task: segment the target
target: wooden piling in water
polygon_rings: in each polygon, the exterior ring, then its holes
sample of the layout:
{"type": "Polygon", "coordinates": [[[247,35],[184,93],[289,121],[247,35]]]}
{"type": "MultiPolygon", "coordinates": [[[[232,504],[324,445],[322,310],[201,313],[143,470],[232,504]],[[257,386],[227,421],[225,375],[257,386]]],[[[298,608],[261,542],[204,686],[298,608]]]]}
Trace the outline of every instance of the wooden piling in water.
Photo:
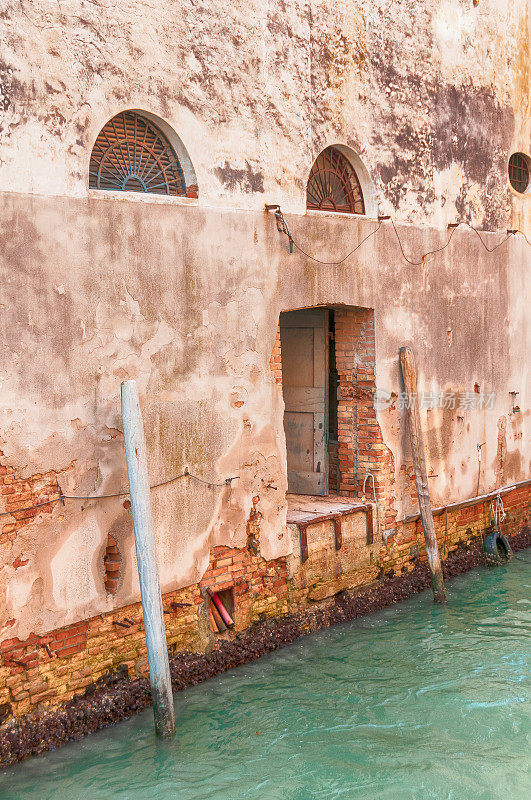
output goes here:
{"type": "Polygon", "coordinates": [[[164,737],[173,735],[175,731],[175,719],[163,609],[155,546],[153,521],[144,432],[136,381],[130,380],[122,382],[122,414],[126,457],[141,596],[156,733],[164,737]]]}
{"type": "Polygon", "coordinates": [[[431,572],[434,601],[438,603],[446,603],[446,596],[442,568],[434,526],[429,490],[425,458],[425,453],[417,397],[417,383],[414,356],[410,347],[402,347],[399,352],[401,369],[406,397],[406,411],[415,475],[415,479],[420,513],[424,534],[429,566],[431,572]]]}

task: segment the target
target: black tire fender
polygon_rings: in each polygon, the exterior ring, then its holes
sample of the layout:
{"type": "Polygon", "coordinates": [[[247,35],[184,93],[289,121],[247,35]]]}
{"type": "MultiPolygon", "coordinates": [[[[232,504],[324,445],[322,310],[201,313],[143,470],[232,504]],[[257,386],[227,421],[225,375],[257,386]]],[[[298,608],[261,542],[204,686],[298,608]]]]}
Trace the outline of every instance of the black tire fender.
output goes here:
{"type": "Polygon", "coordinates": [[[491,528],[486,535],[484,542],[484,550],[487,562],[490,564],[497,564],[507,562],[514,556],[508,540],[506,536],[491,528]]]}

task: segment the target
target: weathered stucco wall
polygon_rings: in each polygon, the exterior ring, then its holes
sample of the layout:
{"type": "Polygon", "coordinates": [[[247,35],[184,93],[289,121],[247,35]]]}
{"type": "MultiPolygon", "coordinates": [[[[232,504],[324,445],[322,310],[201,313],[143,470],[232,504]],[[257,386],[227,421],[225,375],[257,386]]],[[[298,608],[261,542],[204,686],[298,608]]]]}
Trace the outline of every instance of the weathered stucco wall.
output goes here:
{"type": "MultiPolygon", "coordinates": [[[[187,478],[153,492],[163,589],[190,585],[204,574],[213,544],[245,547],[249,515],[260,512],[260,552],[267,560],[285,555],[292,549],[285,525],[286,472],[282,398],[268,366],[280,311],[319,304],[375,308],[377,387],[398,393],[397,348],[410,342],[417,352],[421,390],[497,392],[494,409],[481,411],[436,410],[424,413],[434,504],[471,496],[477,489],[477,444],[484,443],[480,490],[530,476],[527,303],[529,296],[529,247],[517,236],[489,255],[471,230],[459,229],[446,249],[419,268],[405,264],[388,222],[341,267],[325,266],[287,251],[285,239],[262,209],[265,202],[280,202],[298,243],[323,261],[340,259],[376,226],[372,221],[304,213],[306,180],[314,158],[328,143],[346,144],[360,155],[371,177],[379,210],[396,218],[407,253],[417,256],[446,242],[446,223],[461,218],[485,230],[489,246],[499,243],[506,226],[530,232],[530,201],[507,188],[507,158],[515,150],[530,150],[528,2],[448,0],[236,2],[230,8],[201,0],[174,2],[7,2],[0,16],[0,218],[2,249],[0,260],[0,462],[28,479],[53,472],[64,494],[105,494],[127,487],[120,416],[120,381],[134,376],[142,393],[153,483],[189,471],[216,482],[238,475],[231,487],[209,487],[187,478]],[[90,152],[98,132],[109,118],[125,108],[139,108],[163,118],[185,143],[198,177],[199,200],[146,199],[141,194],[115,197],[87,190],[90,152]],[[511,391],[518,392],[519,413],[512,413],[511,391]]],[[[69,501],[4,533],[0,577],[0,639],[47,631],[139,599],[131,521],[121,498],[99,502],[69,501]],[[105,591],[103,557],[109,531],[122,555],[120,585],[114,598],[105,591]]],[[[398,516],[413,510],[407,481],[408,449],[397,407],[378,413],[384,441],[394,456],[398,516]]]]}
{"type": "MultiPolygon", "coordinates": [[[[6,462],[29,475],[55,470],[64,494],[107,494],[127,486],[120,421],[120,381],[135,376],[141,388],[148,437],[152,483],[185,471],[216,481],[239,475],[231,487],[207,487],[188,478],[153,492],[162,582],[167,590],[198,581],[207,565],[210,545],[244,546],[253,496],[261,514],[260,550],[267,559],[287,554],[290,547],[285,528],[285,453],[282,400],[269,366],[280,310],[321,304],[362,306],[376,309],[377,386],[398,393],[397,348],[411,342],[417,352],[420,390],[473,391],[476,381],[484,393],[497,392],[493,410],[425,412],[434,503],[467,498],[476,492],[478,443],[484,442],[481,485],[484,490],[529,476],[531,452],[525,427],[529,420],[525,314],[529,295],[528,253],[516,238],[489,255],[471,231],[462,230],[429,267],[403,267],[392,229],[384,226],[342,267],[326,267],[289,252],[270,215],[260,212],[228,212],[116,199],[45,199],[4,195],[2,199],[2,238],[9,245],[2,266],[2,334],[1,446],[6,462]],[[512,414],[510,391],[517,391],[521,413],[512,414]]],[[[130,514],[120,498],[99,502],[70,501],[24,527],[3,554],[4,619],[16,620],[8,634],[23,637],[31,630],[52,628],[138,598],[130,514]],[[104,589],[103,555],[109,530],[119,543],[123,580],[114,599],[104,589]],[[17,557],[29,564],[14,568],[17,557]]],[[[291,216],[293,235],[310,251],[329,261],[374,228],[376,223],[323,215],[291,216]]],[[[396,476],[408,452],[397,407],[379,413],[384,439],[394,454],[396,476]]],[[[402,228],[405,244],[412,249],[440,243],[446,234],[402,228]]],[[[412,508],[398,495],[398,516],[412,508]]]]}
{"type": "Polygon", "coordinates": [[[362,156],[375,184],[382,213],[392,213],[399,219],[442,226],[460,216],[487,230],[504,229],[512,215],[511,228],[529,225],[529,204],[507,188],[506,165],[511,151],[528,149],[531,134],[529,100],[529,8],[527,0],[482,0],[475,8],[471,0],[275,0],[232,3],[230,9],[212,0],[182,0],[171,2],[62,0],[58,3],[6,0],[0,22],[0,100],[3,111],[0,135],[0,189],[49,194],[86,195],[90,149],[106,120],[125,108],[140,108],[163,117],[182,139],[195,167],[203,203],[258,209],[270,199],[293,211],[304,211],[306,178],[317,154],[329,143],[346,143],[362,156]]]}

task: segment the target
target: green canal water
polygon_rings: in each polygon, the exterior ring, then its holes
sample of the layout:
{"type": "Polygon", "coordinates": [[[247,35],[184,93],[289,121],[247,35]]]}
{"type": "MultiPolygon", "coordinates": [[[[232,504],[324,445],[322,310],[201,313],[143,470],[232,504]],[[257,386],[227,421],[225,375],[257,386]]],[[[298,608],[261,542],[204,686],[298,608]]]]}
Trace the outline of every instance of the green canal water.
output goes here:
{"type": "Polygon", "coordinates": [[[51,753],[20,764],[0,774],[1,800],[166,800],[298,800],[348,798],[368,800],[521,800],[531,797],[529,763],[531,726],[527,701],[531,622],[530,555],[528,551],[505,567],[469,573],[449,583],[449,605],[436,608],[426,592],[385,611],[307,637],[282,650],[175,696],[178,734],[174,741],[161,743],[154,739],[151,711],[51,753]]]}

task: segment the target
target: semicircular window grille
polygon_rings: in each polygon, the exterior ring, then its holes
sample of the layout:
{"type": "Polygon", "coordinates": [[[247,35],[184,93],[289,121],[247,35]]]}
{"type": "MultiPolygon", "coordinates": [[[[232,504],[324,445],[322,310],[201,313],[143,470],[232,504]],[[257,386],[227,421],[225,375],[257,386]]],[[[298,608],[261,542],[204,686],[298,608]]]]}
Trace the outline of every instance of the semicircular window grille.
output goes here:
{"type": "Polygon", "coordinates": [[[89,187],[95,189],[144,192],[168,195],[186,195],[185,179],[179,159],[165,135],[150,121],[136,112],[124,111],[112,118],[102,129],[97,138],[92,151],[89,170],[89,187]]]}
{"type": "Polygon", "coordinates": [[[529,188],[530,182],[530,168],[531,160],[523,153],[514,153],[510,156],[508,168],[509,172],[509,180],[511,185],[518,193],[525,194],[529,188]]]}
{"type": "Polygon", "coordinates": [[[326,148],[317,158],[312,167],[307,186],[307,209],[357,214],[365,214],[365,209],[361,185],[354,169],[349,160],[336,148],[331,146],[326,148]]]}

